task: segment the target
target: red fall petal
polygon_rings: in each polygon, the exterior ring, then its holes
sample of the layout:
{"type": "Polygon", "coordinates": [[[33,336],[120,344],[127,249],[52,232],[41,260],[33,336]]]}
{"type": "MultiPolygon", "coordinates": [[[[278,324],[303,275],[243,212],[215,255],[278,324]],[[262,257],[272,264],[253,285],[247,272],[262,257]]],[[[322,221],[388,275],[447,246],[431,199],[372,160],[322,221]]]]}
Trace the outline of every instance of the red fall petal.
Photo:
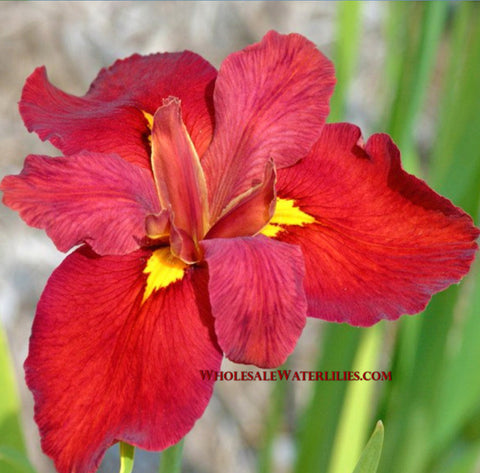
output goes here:
{"type": "Polygon", "coordinates": [[[37,68],[27,80],[19,104],[20,112],[29,131],[35,131],[42,140],[49,140],[65,154],[74,154],[83,150],[99,152],[115,152],[128,161],[150,169],[149,127],[143,112],[154,114],[164,98],[174,95],[183,101],[183,119],[199,154],[203,154],[212,139],[213,115],[212,94],[216,71],[207,61],[192,52],[186,51],[181,53],[168,53],[145,56],[135,55],[116,62],[110,67],[102,70],[92,84],[86,95],[78,97],[63,92],[49,82],[44,67],[37,68]]]}
{"type": "Polygon", "coordinates": [[[156,291],[142,304],[147,276],[143,272],[150,252],[140,251],[121,257],[99,257],[83,246],[67,258],[52,275],[39,303],[32,331],[29,355],[25,364],[27,384],[35,396],[35,417],[40,429],[43,449],[54,460],[58,473],[95,473],[106,449],[115,442],[121,440],[145,449],[161,450],[175,443],[188,432],[203,412],[212,394],[213,381],[203,380],[199,370],[219,370],[222,356],[216,344],[206,291],[207,277],[201,270],[187,269],[182,279],[156,291]]]}
{"type": "Polygon", "coordinates": [[[369,326],[383,318],[394,319],[405,313],[412,314],[422,310],[433,294],[458,281],[467,273],[477,248],[475,241],[479,234],[470,217],[446,199],[438,195],[422,181],[407,173],[401,168],[399,151],[387,135],[373,135],[364,148],[359,145],[360,131],[357,127],[347,124],[326,125],[321,138],[306,158],[296,165],[278,172],[277,192],[280,198],[293,199],[302,212],[314,217],[316,222],[302,226],[284,226],[275,239],[301,246],[304,255],[306,268],[305,288],[309,307],[309,315],[331,321],[344,322],[359,326],[369,326]]]}
{"type": "Polygon", "coordinates": [[[209,293],[218,341],[226,356],[233,361],[269,368],[282,364],[293,350],[306,322],[306,301],[303,287],[304,267],[301,251],[298,247],[274,241],[261,235],[254,237],[205,240],[201,243],[204,249],[209,272],[209,293]]]}
{"type": "Polygon", "coordinates": [[[202,162],[207,178],[212,223],[216,221],[230,202],[262,179],[266,162],[272,158],[278,168],[293,164],[305,155],[318,138],[329,110],[328,102],[334,86],[334,66],[316,49],[315,45],[302,36],[296,34],[284,35],[271,31],[261,41],[227,57],[220,68],[214,91],[215,115],[215,129],[213,141],[202,162]]]}
{"type": "Polygon", "coordinates": [[[151,173],[123,160],[119,156],[84,152],[70,157],[52,158],[32,155],[27,157],[24,168],[18,176],[6,176],[0,185],[4,193],[3,200],[4,204],[19,212],[26,223],[34,227],[44,229],[60,251],[67,251],[81,242],[86,242],[99,254],[124,254],[138,249],[146,233],[146,216],[160,212],[160,206],[151,173]]]}

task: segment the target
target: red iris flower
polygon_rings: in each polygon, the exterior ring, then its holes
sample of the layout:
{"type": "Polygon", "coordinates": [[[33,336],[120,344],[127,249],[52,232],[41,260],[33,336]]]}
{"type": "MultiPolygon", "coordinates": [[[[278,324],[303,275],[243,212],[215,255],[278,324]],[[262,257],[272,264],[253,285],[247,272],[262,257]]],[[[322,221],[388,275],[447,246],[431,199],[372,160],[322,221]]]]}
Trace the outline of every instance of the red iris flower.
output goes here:
{"type": "Polygon", "coordinates": [[[27,382],[35,397],[35,411],[44,449],[61,473],[85,473],[95,471],[107,447],[120,440],[148,449],[163,449],[183,438],[203,412],[211,396],[214,382],[201,379],[199,370],[219,370],[223,354],[233,361],[268,368],[281,364],[293,350],[308,316],[363,326],[423,310],[432,294],[460,280],[472,264],[478,233],[469,216],[401,168],[399,152],[387,134],[373,135],[364,145],[358,128],[349,124],[324,125],[334,81],[334,67],[307,39],[295,34],[284,36],[270,31],[261,42],[227,57],[218,72],[194,52],[132,56],[101,71],[84,97],[69,96],[49,83],[44,68],[39,68],[27,79],[19,107],[27,128],[60,148],[65,157],[28,156],[20,176],[7,176],[1,184],[5,204],[17,211],[29,225],[44,229],[62,252],[80,244],[53,273],[39,302],[25,368],[27,382]]]}

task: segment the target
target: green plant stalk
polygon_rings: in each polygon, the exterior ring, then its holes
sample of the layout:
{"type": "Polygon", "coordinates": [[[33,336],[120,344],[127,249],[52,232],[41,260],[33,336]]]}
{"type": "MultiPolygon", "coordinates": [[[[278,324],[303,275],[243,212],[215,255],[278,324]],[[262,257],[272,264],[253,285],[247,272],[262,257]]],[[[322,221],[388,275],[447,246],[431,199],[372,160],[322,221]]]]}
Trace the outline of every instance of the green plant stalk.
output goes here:
{"type": "Polygon", "coordinates": [[[362,2],[340,1],[337,7],[337,30],[334,54],[334,59],[336,71],[336,84],[334,94],[331,101],[331,108],[328,120],[330,122],[337,122],[345,120],[345,108],[348,91],[355,69],[357,63],[360,34],[362,25],[361,20],[362,6],[362,2]]]}
{"type": "MultiPolygon", "coordinates": [[[[328,473],[343,473],[353,470],[361,454],[367,439],[368,431],[370,425],[375,391],[375,383],[366,381],[350,381],[347,386],[347,390],[339,424],[337,430],[328,473]]],[[[371,371],[376,368],[382,346],[383,325],[377,325],[363,331],[353,366],[353,370],[362,372],[371,371]]]]}
{"type": "Polygon", "coordinates": [[[133,469],[134,461],[134,457],[135,447],[129,444],[124,442],[120,442],[119,444],[120,464],[120,468],[119,473],[131,473],[133,469]]]}
{"type": "MultiPolygon", "coordinates": [[[[302,414],[299,429],[296,436],[297,450],[297,456],[294,473],[314,473],[326,471],[329,463],[346,389],[346,382],[316,382],[310,401],[302,414]]],[[[324,324],[324,328],[322,349],[319,354],[315,367],[315,371],[347,371],[351,370],[360,338],[361,329],[344,324],[324,324]]]]}
{"type": "Polygon", "coordinates": [[[33,470],[28,459],[21,427],[19,398],[14,374],[13,363],[11,358],[6,334],[0,323],[0,387],[1,391],[0,414],[0,471],[7,471],[10,473],[31,473],[33,470]]]}
{"type": "Polygon", "coordinates": [[[438,390],[432,415],[434,419],[442,419],[442,423],[438,423],[433,431],[431,440],[432,446],[432,462],[437,463],[436,459],[442,456],[443,452],[448,451],[450,445],[455,444],[465,426],[475,418],[476,412],[479,408],[478,403],[480,396],[480,376],[475,375],[478,371],[478,360],[480,360],[480,345],[477,340],[480,332],[480,319],[478,315],[478,307],[480,307],[480,262],[477,261],[466,284],[461,287],[459,298],[465,308],[461,317],[458,317],[455,321],[446,344],[446,360],[440,378],[438,390]]]}
{"type": "Polygon", "coordinates": [[[182,455],[183,451],[184,439],[181,439],[178,443],[165,450],[161,453],[159,473],[181,473],[182,455]]]}
{"type": "Polygon", "coordinates": [[[34,470],[25,454],[21,453],[14,449],[8,446],[0,445],[0,466],[2,467],[2,471],[5,471],[9,473],[35,473],[35,470],[34,470]]]}
{"type": "Polygon", "coordinates": [[[449,59],[450,63],[444,79],[442,94],[444,98],[439,114],[438,130],[432,159],[431,180],[434,187],[474,216],[478,215],[479,203],[480,159],[480,141],[478,133],[480,126],[480,115],[478,111],[479,98],[478,78],[480,74],[480,4],[473,2],[459,2],[453,24],[453,39],[449,59]]]}
{"type": "Polygon", "coordinates": [[[465,59],[465,48],[469,45],[468,28],[472,14],[472,6],[470,2],[460,2],[453,20],[452,29],[452,36],[450,43],[449,62],[445,72],[440,96],[439,117],[437,124],[437,130],[432,155],[436,158],[430,170],[431,183],[438,188],[448,177],[448,173],[456,156],[454,150],[456,139],[452,139],[459,132],[458,127],[464,125],[464,120],[451,121],[451,115],[456,107],[456,103],[459,99],[463,63],[465,59]]]}
{"type": "MultiPolygon", "coordinates": [[[[416,122],[425,98],[441,34],[445,23],[448,6],[448,2],[427,2],[421,5],[416,2],[404,2],[403,7],[409,10],[410,19],[414,20],[420,8],[422,12],[421,23],[416,31],[412,31],[407,38],[409,44],[405,51],[406,55],[403,59],[403,75],[398,88],[395,101],[393,105],[389,131],[402,153],[402,162],[407,171],[420,174],[421,170],[416,155],[414,143],[416,122]],[[419,36],[419,44],[416,44],[416,36],[419,36]]],[[[395,50],[388,53],[395,54],[395,50]]]]}
{"type": "MultiPolygon", "coordinates": [[[[262,437],[263,444],[258,453],[258,473],[269,473],[273,471],[272,466],[272,452],[275,439],[280,429],[285,417],[285,413],[287,394],[289,383],[285,381],[277,381],[274,383],[270,398],[270,407],[265,424],[265,429],[262,437]]],[[[288,369],[288,362],[280,368],[278,369],[288,369]]]]}

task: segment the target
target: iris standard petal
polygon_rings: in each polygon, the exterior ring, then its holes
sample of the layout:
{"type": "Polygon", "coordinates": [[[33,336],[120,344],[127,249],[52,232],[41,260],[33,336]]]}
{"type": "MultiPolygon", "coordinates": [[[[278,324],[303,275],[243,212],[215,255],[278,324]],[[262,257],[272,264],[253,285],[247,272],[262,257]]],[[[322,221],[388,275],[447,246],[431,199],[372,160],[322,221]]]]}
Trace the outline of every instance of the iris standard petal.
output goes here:
{"type": "Polygon", "coordinates": [[[31,226],[44,229],[60,251],[67,251],[81,242],[87,242],[98,254],[124,254],[139,248],[146,234],[146,219],[148,215],[160,213],[160,205],[151,173],[144,169],[129,163],[115,155],[83,152],[73,156],[53,158],[33,155],[27,157],[23,170],[18,176],[6,176],[0,185],[4,193],[3,200],[4,204],[19,212],[22,218],[31,226]]]}
{"type": "Polygon", "coordinates": [[[200,156],[211,142],[213,122],[213,107],[212,96],[216,70],[205,60],[196,54],[186,51],[181,53],[154,54],[147,56],[134,55],[116,62],[110,67],[102,70],[92,84],[86,95],[79,97],[68,94],[53,86],[49,81],[44,67],[37,68],[26,81],[19,105],[21,114],[29,131],[35,131],[42,140],[49,140],[65,154],[73,154],[83,150],[98,152],[115,152],[125,159],[146,168],[150,168],[149,135],[148,123],[143,112],[154,114],[164,98],[172,95],[181,99],[183,104],[183,119],[200,156]]]}
{"type": "Polygon", "coordinates": [[[268,159],[273,159],[277,168],[293,164],[305,155],[318,138],[329,110],[328,102],[334,86],[334,69],[330,61],[317,50],[315,45],[302,36],[296,34],[284,35],[271,31],[261,41],[227,57],[220,68],[214,91],[215,115],[215,128],[213,141],[202,161],[208,184],[211,219],[212,223],[216,221],[230,202],[255,184],[262,181],[265,166],[268,159]]]}
{"type": "Polygon", "coordinates": [[[293,350],[306,322],[306,301],[303,287],[304,267],[301,251],[298,247],[275,241],[260,235],[255,237],[216,239],[202,241],[209,273],[209,294],[218,342],[227,357],[235,362],[251,364],[267,368],[282,364],[293,350]]]}
{"type": "MultiPolygon", "coordinates": [[[[161,450],[175,443],[188,432],[203,412],[212,394],[213,382],[202,379],[198,370],[219,370],[222,355],[216,344],[206,291],[207,279],[205,273],[176,267],[173,276],[165,269],[159,285],[147,294],[147,279],[161,277],[145,267],[152,257],[151,252],[141,250],[122,257],[99,257],[85,246],[67,257],[52,275],[38,305],[31,338],[29,354],[25,364],[27,384],[34,394],[36,420],[40,429],[43,449],[54,461],[59,473],[94,473],[107,447],[120,440],[147,449],[161,450]]],[[[158,258],[149,266],[159,266],[162,258],[158,258]]]]}
{"type": "Polygon", "coordinates": [[[360,143],[360,129],[350,124],[326,125],[320,139],[307,157],[296,165],[278,172],[277,192],[280,198],[293,200],[299,216],[298,225],[281,225],[273,238],[301,246],[304,255],[306,268],[305,288],[309,306],[309,315],[337,322],[347,322],[353,325],[368,326],[383,318],[394,319],[405,313],[410,314],[422,311],[433,294],[460,280],[468,271],[477,247],[475,240],[479,234],[470,217],[446,199],[438,195],[422,181],[407,173],[401,168],[399,151],[387,135],[373,135],[364,148],[360,143]]]}

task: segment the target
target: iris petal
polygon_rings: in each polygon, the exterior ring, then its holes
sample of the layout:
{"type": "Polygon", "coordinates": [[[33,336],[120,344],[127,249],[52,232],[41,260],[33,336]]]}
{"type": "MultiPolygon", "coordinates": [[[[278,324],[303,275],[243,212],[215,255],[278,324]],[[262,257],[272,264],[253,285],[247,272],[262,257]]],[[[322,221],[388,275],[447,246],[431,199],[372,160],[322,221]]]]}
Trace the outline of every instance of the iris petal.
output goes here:
{"type": "Polygon", "coordinates": [[[284,362],[288,355],[292,352],[306,322],[306,301],[303,287],[304,267],[302,255],[298,247],[274,241],[261,235],[254,237],[204,240],[202,243],[209,272],[209,293],[218,341],[226,356],[234,362],[254,364],[261,367],[275,367],[284,362]]]}
{"type": "Polygon", "coordinates": [[[315,45],[300,35],[281,35],[272,31],[267,34],[261,42],[227,57],[221,66],[215,86],[214,96],[215,108],[215,130],[213,140],[202,161],[208,183],[211,218],[212,224],[216,221],[231,201],[262,180],[266,162],[272,158],[277,168],[290,165],[302,158],[318,138],[329,110],[328,103],[334,84],[334,70],[331,62],[317,50],[315,45]]]}
{"type": "Polygon", "coordinates": [[[208,233],[206,238],[223,238],[245,236],[251,236],[255,234],[267,224],[271,218],[274,212],[276,196],[275,187],[276,175],[273,162],[269,161],[266,166],[263,182],[253,187],[230,203],[225,212],[208,233]]]}
{"type": "Polygon", "coordinates": [[[162,100],[169,96],[180,97],[185,107],[183,118],[199,155],[203,154],[212,139],[213,115],[212,94],[216,71],[208,62],[196,54],[186,51],[181,53],[168,53],[143,56],[136,54],[128,58],[117,61],[111,66],[100,71],[87,93],[81,97],[70,95],[52,85],[49,81],[44,67],[37,68],[26,81],[19,104],[20,112],[29,131],[35,131],[41,139],[50,141],[65,154],[70,155],[85,150],[106,153],[114,152],[126,160],[149,169],[150,148],[148,142],[149,130],[143,112],[154,114],[156,109],[162,105],[162,100]]]}
{"type": "Polygon", "coordinates": [[[152,167],[162,207],[170,210],[172,215],[172,227],[171,231],[177,238],[172,238],[172,252],[188,263],[198,261],[198,241],[204,236],[208,222],[208,208],[206,184],[204,175],[198,156],[181,117],[180,102],[175,98],[169,98],[155,113],[152,130],[152,167]]]}
{"type": "Polygon", "coordinates": [[[306,271],[305,288],[309,305],[309,315],[337,322],[347,322],[353,325],[368,326],[382,318],[395,319],[404,313],[413,314],[423,309],[433,294],[460,280],[468,271],[477,247],[475,240],[479,234],[470,217],[446,199],[438,195],[424,183],[401,169],[399,151],[387,135],[373,135],[364,147],[359,145],[360,130],[352,124],[326,125],[320,139],[307,157],[296,165],[279,171],[277,189],[280,198],[294,200],[302,211],[315,218],[315,222],[304,226],[284,225],[275,238],[301,247],[305,258],[306,271]]]}
{"type": "Polygon", "coordinates": [[[150,172],[129,163],[114,155],[84,152],[67,158],[63,157],[53,158],[32,155],[27,157],[23,171],[17,176],[6,176],[0,186],[4,193],[3,202],[18,212],[29,225],[45,229],[60,251],[67,251],[81,242],[87,242],[98,254],[124,254],[138,249],[146,235],[146,218],[151,214],[160,213],[160,205],[150,172]]]}
{"type": "Polygon", "coordinates": [[[43,449],[54,460],[58,473],[94,473],[107,447],[120,440],[140,448],[161,450],[175,443],[188,432],[203,412],[212,394],[213,382],[201,378],[199,370],[219,370],[222,356],[213,337],[213,327],[206,290],[207,276],[200,270],[186,272],[182,279],[156,291],[142,304],[147,276],[143,269],[152,252],[140,250],[127,256],[99,257],[87,248],[83,247],[67,257],[52,275],[38,305],[28,356],[25,364],[27,384],[34,394],[36,420],[40,428],[43,449]]]}

